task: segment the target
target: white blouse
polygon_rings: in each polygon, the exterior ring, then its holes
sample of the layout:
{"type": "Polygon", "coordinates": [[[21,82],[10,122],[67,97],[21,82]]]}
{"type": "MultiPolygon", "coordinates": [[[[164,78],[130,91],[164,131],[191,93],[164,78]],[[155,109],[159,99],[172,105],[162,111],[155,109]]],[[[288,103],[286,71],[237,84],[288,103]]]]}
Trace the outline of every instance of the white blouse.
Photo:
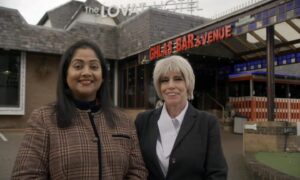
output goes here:
{"type": "Polygon", "coordinates": [[[166,175],[168,170],[169,162],[170,155],[174,145],[176,139],[180,129],[182,123],[186,112],[188,107],[188,102],[187,102],[184,108],[180,113],[178,116],[173,119],[169,116],[168,112],[167,112],[165,104],[163,106],[162,111],[160,117],[158,121],[159,135],[156,146],[156,151],[161,168],[164,174],[165,177],[166,175]]]}

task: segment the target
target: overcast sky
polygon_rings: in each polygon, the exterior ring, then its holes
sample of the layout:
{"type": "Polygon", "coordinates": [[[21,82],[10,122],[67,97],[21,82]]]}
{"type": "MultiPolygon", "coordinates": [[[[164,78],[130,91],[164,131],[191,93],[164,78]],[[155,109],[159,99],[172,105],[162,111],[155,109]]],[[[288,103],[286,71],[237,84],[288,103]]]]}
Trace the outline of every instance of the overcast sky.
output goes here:
{"type": "MultiPolygon", "coordinates": [[[[29,24],[37,24],[37,23],[45,13],[45,12],[57,7],[72,0],[0,0],[0,6],[7,7],[20,10],[19,11],[22,15],[29,24]]],[[[256,2],[262,0],[192,0],[197,1],[198,7],[198,11],[192,14],[204,17],[210,18],[221,13],[223,13],[229,10],[233,10],[242,6],[245,6],[250,3],[256,2]]],[[[147,5],[160,4],[166,3],[168,0],[97,0],[101,3],[107,6],[117,5],[118,6],[125,6],[134,4],[137,5],[141,3],[146,3],[147,5]]],[[[176,2],[191,1],[189,0],[169,0],[169,1],[176,2]]],[[[86,0],[77,0],[84,2],[86,0]]]]}

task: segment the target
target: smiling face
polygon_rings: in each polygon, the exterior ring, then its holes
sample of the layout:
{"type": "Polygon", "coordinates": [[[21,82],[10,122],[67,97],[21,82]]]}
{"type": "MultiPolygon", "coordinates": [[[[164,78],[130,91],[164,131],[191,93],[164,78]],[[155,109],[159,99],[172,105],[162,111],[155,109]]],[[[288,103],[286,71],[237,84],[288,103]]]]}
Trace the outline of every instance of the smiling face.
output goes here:
{"type": "Polygon", "coordinates": [[[160,77],[160,91],[163,98],[165,102],[166,106],[172,107],[171,106],[175,107],[178,106],[183,107],[186,103],[188,98],[187,93],[187,89],[185,80],[181,72],[169,72],[164,75],[160,77]]]}
{"type": "Polygon", "coordinates": [[[96,95],[103,81],[102,72],[100,61],[93,50],[89,48],[80,48],[75,51],[68,68],[67,75],[67,83],[69,87],[72,92],[73,97],[78,100],[85,101],[92,101],[96,99],[96,95]]]}

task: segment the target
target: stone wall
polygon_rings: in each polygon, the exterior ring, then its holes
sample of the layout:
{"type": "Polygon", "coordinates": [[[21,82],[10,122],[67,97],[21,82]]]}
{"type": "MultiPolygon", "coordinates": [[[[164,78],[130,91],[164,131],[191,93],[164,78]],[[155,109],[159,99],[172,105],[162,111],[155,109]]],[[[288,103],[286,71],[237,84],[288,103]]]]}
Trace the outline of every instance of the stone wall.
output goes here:
{"type": "Polygon", "coordinates": [[[297,124],[294,122],[247,122],[244,127],[255,127],[256,124],[256,130],[244,128],[244,133],[243,139],[244,147],[244,153],[252,153],[261,151],[270,152],[281,152],[285,151],[292,152],[300,152],[300,136],[297,136],[297,124]],[[288,129],[289,133],[285,133],[288,129]]]}

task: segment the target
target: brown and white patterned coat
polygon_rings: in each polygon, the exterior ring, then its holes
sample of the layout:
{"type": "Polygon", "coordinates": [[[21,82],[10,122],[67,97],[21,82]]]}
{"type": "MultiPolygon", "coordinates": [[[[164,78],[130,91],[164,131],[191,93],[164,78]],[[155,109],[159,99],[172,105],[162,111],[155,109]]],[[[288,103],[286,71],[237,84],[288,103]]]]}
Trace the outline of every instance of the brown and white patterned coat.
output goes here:
{"type": "Polygon", "coordinates": [[[89,117],[88,111],[77,109],[76,116],[73,125],[67,128],[57,128],[56,115],[54,109],[54,105],[46,105],[34,111],[28,121],[29,125],[27,129],[18,154],[12,174],[12,179],[56,179],[60,180],[65,179],[87,179],[91,180],[95,179],[112,180],[133,179],[131,180],[147,179],[147,172],[141,154],[135,128],[133,122],[126,117],[122,112],[118,112],[120,120],[116,121],[116,127],[110,128],[106,122],[103,112],[99,111],[93,114],[93,119],[100,138],[100,164],[98,158],[98,148],[92,126],[89,117]],[[99,168],[102,171],[99,173],[99,168]]]}

